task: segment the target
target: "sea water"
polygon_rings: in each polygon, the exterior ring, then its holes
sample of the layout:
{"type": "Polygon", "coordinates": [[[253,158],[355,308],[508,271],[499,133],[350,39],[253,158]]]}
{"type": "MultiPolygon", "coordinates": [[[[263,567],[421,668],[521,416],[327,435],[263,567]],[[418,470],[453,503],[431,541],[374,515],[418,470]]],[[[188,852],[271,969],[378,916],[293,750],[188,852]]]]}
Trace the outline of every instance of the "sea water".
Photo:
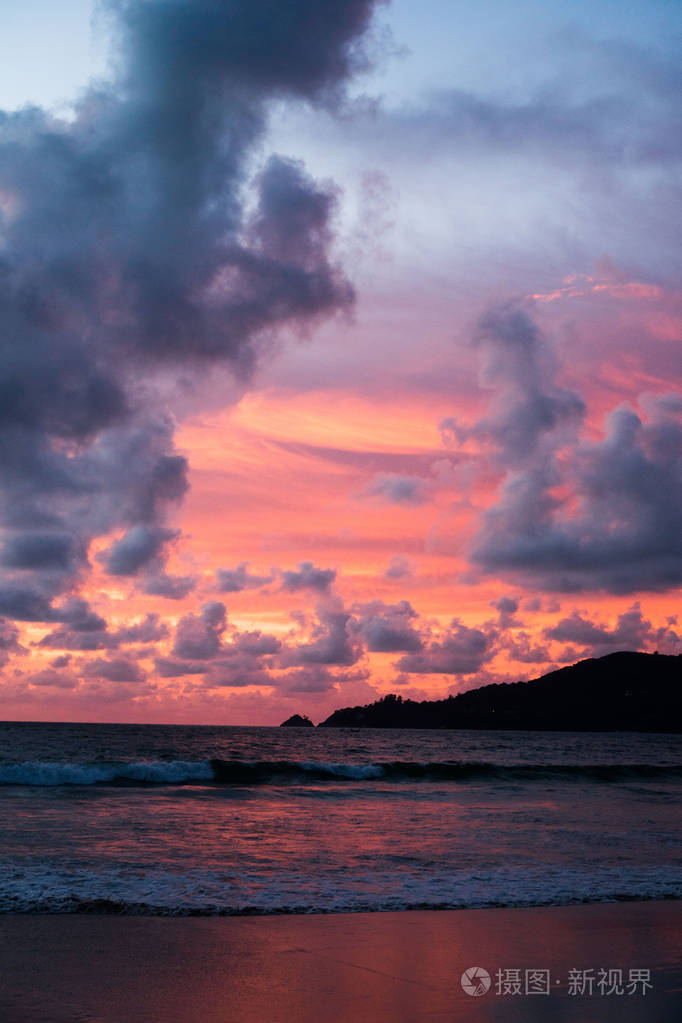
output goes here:
{"type": "Polygon", "coordinates": [[[661,734],[398,730],[0,723],[0,910],[183,915],[348,911],[564,904],[591,901],[682,897],[682,850],[679,801],[682,785],[681,737],[661,734]]]}

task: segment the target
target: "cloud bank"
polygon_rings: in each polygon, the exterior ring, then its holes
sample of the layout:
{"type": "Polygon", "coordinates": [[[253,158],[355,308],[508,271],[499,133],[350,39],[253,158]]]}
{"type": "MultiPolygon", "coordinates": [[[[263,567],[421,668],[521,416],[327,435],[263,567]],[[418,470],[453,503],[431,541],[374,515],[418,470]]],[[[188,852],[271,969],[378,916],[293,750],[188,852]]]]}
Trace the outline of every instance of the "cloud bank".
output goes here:
{"type": "Polygon", "coordinates": [[[673,589],[682,585],[682,398],[676,393],[640,396],[639,409],[623,403],[607,415],[602,440],[586,439],[581,431],[586,410],[580,396],[556,384],[557,367],[552,366],[551,349],[526,309],[514,303],[493,309],[482,318],[477,341],[488,351],[484,383],[493,390],[494,415],[478,422],[470,432],[487,440],[505,472],[498,498],[482,515],[481,527],[471,553],[472,561],[486,572],[507,575],[530,586],[561,592],[604,591],[615,594],[673,589]]]}
{"type": "Polygon", "coordinates": [[[191,578],[172,579],[163,572],[168,550],[179,534],[168,522],[188,488],[188,461],[174,447],[173,378],[198,376],[212,365],[225,366],[245,381],[278,328],[306,324],[349,307],[354,292],[331,256],[335,189],[312,180],[298,160],[275,154],[256,168],[271,102],[288,100],[332,108],[341,101],[346,80],[369,62],[363,43],[376,0],[343,0],[323,7],[314,0],[299,0],[275,7],[265,0],[248,4],[210,0],[111,0],[106,5],[120,45],[116,80],[85,91],[70,121],[60,121],[37,107],[0,115],[0,524],[2,528],[0,609],[4,615],[33,622],[60,619],[53,600],[79,586],[89,573],[91,542],[104,535],[114,539],[98,557],[110,576],[139,578],[148,593],[178,599],[191,589],[191,578]]]}

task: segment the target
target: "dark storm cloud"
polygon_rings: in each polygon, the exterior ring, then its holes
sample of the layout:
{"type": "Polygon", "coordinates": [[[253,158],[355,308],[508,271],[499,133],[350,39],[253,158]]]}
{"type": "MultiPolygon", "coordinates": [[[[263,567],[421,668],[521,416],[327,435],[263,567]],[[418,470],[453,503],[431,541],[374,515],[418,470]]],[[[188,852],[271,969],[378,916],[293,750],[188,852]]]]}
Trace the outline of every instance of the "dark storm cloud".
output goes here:
{"type": "Polygon", "coordinates": [[[192,661],[203,661],[213,659],[220,652],[222,635],[227,628],[225,605],[217,601],[212,601],[203,605],[200,615],[189,613],[181,618],[177,625],[172,653],[174,657],[192,661]]]}
{"type": "Polygon", "coordinates": [[[197,577],[172,575],[161,570],[147,575],[144,584],[143,589],[146,594],[160,596],[175,600],[181,600],[196,588],[197,582],[197,577]]]}
{"type": "Polygon", "coordinates": [[[218,569],[215,574],[218,587],[221,592],[240,592],[247,589],[258,589],[272,581],[274,576],[259,576],[248,572],[248,562],[243,562],[233,569],[218,569]]]}
{"type": "Polygon", "coordinates": [[[258,659],[247,655],[236,655],[227,660],[216,660],[207,667],[204,683],[207,688],[242,688],[255,685],[265,686],[271,688],[276,684],[265,665],[261,664],[258,659]]]}
{"type": "Polygon", "coordinates": [[[355,664],[362,654],[362,648],[358,638],[354,635],[352,616],[344,607],[340,599],[333,597],[320,602],[316,607],[317,621],[311,631],[310,641],[286,647],[280,655],[281,667],[288,667],[310,665],[331,665],[350,666],[355,664]]]}
{"type": "Polygon", "coordinates": [[[47,634],[36,644],[41,647],[79,651],[113,650],[131,643],[150,643],[166,638],[169,632],[168,626],[160,621],[158,614],[150,613],[140,622],[135,622],[110,632],[105,621],[90,610],[86,602],[78,599],[73,599],[65,604],[66,624],[47,634]]]}
{"type": "MultiPolygon", "coordinates": [[[[157,103],[176,114],[178,100],[173,93],[182,91],[188,99],[200,100],[211,87],[219,90],[222,100],[234,90],[247,99],[259,99],[266,95],[288,95],[316,101],[335,98],[348,77],[367,66],[368,56],[357,41],[368,28],[375,3],[364,0],[346,0],[323,7],[315,0],[295,0],[284,5],[274,0],[246,4],[239,0],[152,0],[142,3],[132,0],[109,0],[109,6],[120,14],[131,56],[130,85],[145,94],[158,94],[157,103]]],[[[182,128],[168,124],[171,133],[182,128]]]]}
{"type": "Polygon", "coordinates": [[[12,619],[31,622],[50,621],[55,621],[56,617],[49,598],[37,592],[9,584],[0,587],[0,614],[12,619]]]}
{"type": "Polygon", "coordinates": [[[519,602],[517,599],[504,596],[495,601],[491,602],[491,606],[495,608],[499,612],[500,624],[507,626],[515,623],[515,615],[519,608],[519,602]]]}
{"type": "Polygon", "coordinates": [[[203,606],[201,615],[188,614],[178,623],[172,655],[156,657],[155,664],[156,672],[162,677],[172,678],[200,674],[204,675],[203,685],[209,688],[216,687],[240,688],[257,684],[272,687],[275,683],[269,671],[276,666],[275,659],[283,645],[277,637],[263,633],[259,630],[240,632],[232,630],[229,641],[223,642],[227,626],[224,606],[219,602],[212,602],[203,606]]]}
{"type": "Polygon", "coordinates": [[[61,689],[75,689],[77,685],[77,681],[71,674],[49,668],[31,674],[26,677],[26,681],[32,686],[41,687],[49,687],[61,689]]]}
{"type": "Polygon", "coordinates": [[[66,623],[73,630],[83,632],[105,628],[107,623],[101,617],[91,610],[87,601],[76,597],[69,598],[62,604],[55,607],[41,594],[31,590],[10,586],[0,588],[0,613],[17,620],[66,623]]]}
{"type": "Polygon", "coordinates": [[[103,562],[112,575],[142,575],[150,592],[177,597],[179,583],[169,583],[162,566],[175,533],[166,522],[187,489],[187,463],[174,449],[173,424],[166,405],[173,373],[196,374],[212,360],[229,367],[243,381],[254,366],[265,337],[284,324],[298,326],[349,306],[353,291],[329,256],[335,192],[312,181],[298,161],[272,155],[249,188],[271,101],[290,98],[331,106],[340,102],[347,77],[368,61],[359,41],[370,22],[376,0],[343,0],[328,6],[313,0],[235,2],[211,0],[111,0],[107,5],[121,47],[115,82],[85,92],[70,122],[58,121],[35,107],[0,116],[0,187],[4,202],[0,231],[0,527],[12,530],[3,538],[0,613],[30,621],[55,621],[53,599],[71,588],[87,566],[87,551],[94,537],[121,530],[103,562]]]}
{"type": "MultiPolygon", "coordinates": [[[[157,656],[155,663],[158,674],[168,678],[199,674],[205,675],[201,685],[211,688],[240,688],[257,685],[285,690],[289,682],[301,681],[305,678],[313,691],[324,680],[324,689],[331,687],[338,678],[327,671],[327,667],[347,667],[355,665],[364,652],[363,639],[359,632],[359,625],[338,597],[330,596],[320,601],[306,641],[296,641],[295,635],[284,640],[258,630],[239,631],[227,625],[224,604],[216,601],[204,605],[199,614],[191,613],[184,616],[178,623],[170,656],[157,656]],[[286,669],[302,669],[292,673],[286,669]]],[[[405,617],[406,611],[397,606],[391,610],[405,617]]],[[[298,625],[308,625],[305,617],[298,625]]]]}
{"type": "Polygon", "coordinates": [[[522,663],[541,663],[546,664],[552,660],[547,646],[535,643],[530,634],[524,631],[519,631],[512,635],[507,635],[501,638],[501,644],[507,652],[510,659],[522,663]]]}
{"type": "Polygon", "coordinates": [[[181,677],[185,675],[204,674],[207,670],[207,666],[205,662],[195,662],[163,657],[160,657],[155,660],[155,669],[157,674],[162,677],[169,678],[181,677]]]}
{"type": "Polygon", "coordinates": [[[188,615],[179,623],[173,653],[175,657],[161,657],[156,660],[156,671],[163,677],[178,677],[190,674],[203,674],[205,687],[224,687],[241,688],[256,684],[272,687],[275,683],[269,672],[276,664],[275,659],[283,645],[277,637],[258,631],[232,632],[228,642],[222,642],[222,636],[226,627],[223,604],[215,602],[204,606],[201,616],[188,615]],[[188,655],[195,659],[183,660],[188,655]]]}
{"type": "Polygon", "coordinates": [[[374,600],[367,604],[355,605],[352,610],[356,616],[352,624],[352,631],[361,638],[369,652],[385,652],[420,651],[423,646],[423,640],[415,625],[419,616],[405,599],[393,605],[387,604],[380,600],[374,600]]]}
{"type": "Polygon", "coordinates": [[[41,648],[81,651],[109,650],[117,648],[119,644],[112,634],[105,629],[89,632],[82,632],[74,631],[67,627],[62,626],[45,635],[37,644],[41,648]]]}
{"type": "Polygon", "coordinates": [[[79,549],[74,537],[64,534],[50,534],[22,533],[7,539],[0,550],[0,566],[10,568],[29,569],[53,569],[68,571],[75,569],[79,563],[86,561],[84,547],[79,549]]]}
{"type": "Polygon", "coordinates": [[[169,627],[161,620],[157,613],[148,613],[142,621],[118,629],[114,634],[115,639],[121,644],[136,643],[150,643],[163,639],[169,635],[169,627]]]}
{"type": "Polygon", "coordinates": [[[71,657],[70,653],[65,655],[60,655],[54,658],[50,663],[50,667],[56,669],[60,669],[68,666],[71,661],[71,657]]]}
{"type": "Polygon", "coordinates": [[[282,581],[282,589],[291,592],[307,589],[319,592],[328,592],[336,579],[336,572],[331,569],[322,569],[317,567],[311,562],[300,562],[297,571],[287,569],[281,573],[282,581]]]}
{"type": "Polygon", "coordinates": [[[164,546],[179,535],[179,531],[157,526],[137,525],[128,530],[124,536],[111,547],[106,566],[109,573],[113,575],[134,575],[142,567],[157,559],[164,546]]]}
{"type": "Polygon", "coordinates": [[[9,659],[10,655],[24,652],[24,648],[19,644],[19,631],[13,623],[0,618],[0,667],[3,667],[9,659]]]}
{"type": "Polygon", "coordinates": [[[78,632],[93,632],[106,628],[106,621],[96,613],[92,611],[87,601],[77,597],[72,597],[65,601],[57,610],[58,620],[67,624],[71,630],[78,632]]]}
{"type": "Polygon", "coordinates": [[[302,667],[286,673],[277,680],[277,690],[284,695],[304,693],[313,695],[334,691],[341,683],[366,681],[369,677],[369,673],[366,669],[358,668],[351,671],[331,671],[328,667],[317,666],[313,667],[302,667]]]}
{"type": "Polygon", "coordinates": [[[472,628],[461,623],[458,619],[453,619],[449,628],[440,638],[430,641],[421,651],[404,655],[396,662],[396,668],[400,671],[408,673],[470,674],[478,671],[484,663],[493,658],[495,651],[495,633],[485,628],[472,628]]]}
{"type": "Polygon", "coordinates": [[[97,658],[83,666],[82,673],[84,677],[100,679],[113,682],[137,682],[144,681],[144,676],[137,664],[126,658],[115,658],[108,660],[97,658]]]}
{"type": "Polygon", "coordinates": [[[241,688],[250,685],[262,685],[271,686],[275,684],[269,672],[275,665],[275,656],[281,650],[282,644],[277,637],[255,630],[237,633],[233,635],[230,642],[223,645],[220,651],[220,656],[213,661],[208,668],[204,684],[212,686],[241,688]]]}
{"type": "Polygon", "coordinates": [[[281,641],[273,635],[263,633],[259,629],[237,633],[231,642],[224,647],[223,654],[229,657],[238,656],[263,657],[276,654],[282,647],[281,641]]]}
{"type": "Polygon", "coordinates": [[[524,310],[505,305],[484,316],[479,337],[491,347],[485,380],[495,391],[495,414],[475,426],[473,430],[491,441],[498,460],[507,470],[498,501],[485,512],[471,559],[488,572],[501,573],[529,585],[560,592],[599,590],[615,593],[676,588],[682,583],[682,400],[679,395],[642,396],[640,412],[623,405],[608,415],[603,441],[582,441],[578,435],[584,407],[578,397],[554,384],[556,368],[548,353],[548,345],[524,310]]]}
{"type": "Polygon", "coordinates": [[[556,366],[552,351],[526,310],[514,302],[491,308],[481,317],[474,340],[483,353],[482,384],[496,390],[495,415],[478,422],[473,432],[477,435],[491,439],[499,449],[504,466],[516,464],[537,453],[541,442],[548,436],[562,429],[571,430],[579,425],[585,413],[584,402],[575,392],[560,388],[554,384],[556,366]]]}
{"type": "Polygon", "coordinates": [[[619,615],[615,627],[609,628],[606,624],[595,622],[579,611],[574,609],[570,616],[559,621],[555,626],[545,629],[543,635],[549,640],[574,644],[581,648],[581,656],[599,656],[606,653],[621,650],[640,650],[652,647],[675,653],[679,651],[680,638],[672,627],[676,622],[676,618],[669,619],[667,626],[655,627],[650,620],[644,618],[640,605],[637,601],[625,612],[619,615]]]}

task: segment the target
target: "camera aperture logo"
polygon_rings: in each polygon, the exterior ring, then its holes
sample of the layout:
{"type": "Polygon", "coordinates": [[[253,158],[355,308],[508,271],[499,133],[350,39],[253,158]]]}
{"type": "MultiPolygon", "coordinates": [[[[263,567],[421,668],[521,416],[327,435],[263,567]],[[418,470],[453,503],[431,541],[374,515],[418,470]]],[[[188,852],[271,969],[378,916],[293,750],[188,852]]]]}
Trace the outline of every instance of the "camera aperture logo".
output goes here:
{"type": "Polygon", "coordinates": [[[484,968],[475,966],[465,970],[461,978],[461,985],[464,992],[473,997],[478,997],[488,992],[491,986],[491,978],[488,972],[484,968]]]}
{"type": "MultiPolygon", "coordinates": [[[[598,998],[614,995],[625,997],[640,995],[644,996],[653,989],[650,968],[632,968],[627,971],[622,968],[571,967],[568,971],[567,985],[564,985],[563,995],[570,997],[584,996],[598,998]]],[[[551,971],[546,968],[505,967],[494,970],[495,983],[493,993],[498,996],[548,996],[555,992],[561,994],[561,978],[551,976],[551,971]]],[[[475,966],[466,969],[461,976],[461,987],[468,996],[477,997],[484,995],[492,988],[491,974],[483,967],[475,966]]]]}

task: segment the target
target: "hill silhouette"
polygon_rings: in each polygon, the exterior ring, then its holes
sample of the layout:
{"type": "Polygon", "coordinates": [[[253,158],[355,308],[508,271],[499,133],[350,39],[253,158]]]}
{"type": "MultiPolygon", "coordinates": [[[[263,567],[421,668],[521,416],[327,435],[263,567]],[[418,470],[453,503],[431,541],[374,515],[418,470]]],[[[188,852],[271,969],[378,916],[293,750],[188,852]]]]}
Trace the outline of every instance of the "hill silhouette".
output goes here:
{"type": "Polygon", "coordinates": [[[624,730],[682,732],[682,655],[676,656],[623,651],[581,661],[526,682],[491,684],[440,700],[416,702],[391,693],[372,704],[338,709],[317,727],[442,728],[595,731],[624,730]]]}

